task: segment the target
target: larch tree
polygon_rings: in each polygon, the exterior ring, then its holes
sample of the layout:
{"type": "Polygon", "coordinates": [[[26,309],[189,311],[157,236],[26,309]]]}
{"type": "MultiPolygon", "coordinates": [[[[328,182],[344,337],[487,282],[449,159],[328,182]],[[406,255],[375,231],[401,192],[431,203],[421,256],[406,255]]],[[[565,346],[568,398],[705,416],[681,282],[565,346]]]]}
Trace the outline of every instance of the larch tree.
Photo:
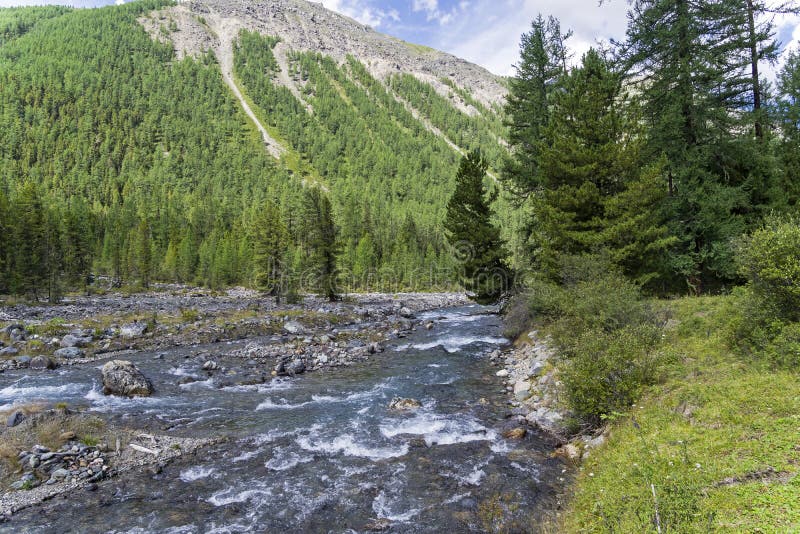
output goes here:
{"type": "Polygon", "coordinates": [[[481,304],[490,304],[496,302],[509,291],[512,280],[511,274],[505,262],[506,252],[499,228],[492,221],[494,215],[491,204],[497,197],[497,190],[489,194],[484,186],[488,165],[479,152],[474,151],[462,157],[456,177],[455,190],[448,203],[444,225],[448,241],[453,249],[459,265],[461,283],[467,291],[470,298],[481,304]]]}

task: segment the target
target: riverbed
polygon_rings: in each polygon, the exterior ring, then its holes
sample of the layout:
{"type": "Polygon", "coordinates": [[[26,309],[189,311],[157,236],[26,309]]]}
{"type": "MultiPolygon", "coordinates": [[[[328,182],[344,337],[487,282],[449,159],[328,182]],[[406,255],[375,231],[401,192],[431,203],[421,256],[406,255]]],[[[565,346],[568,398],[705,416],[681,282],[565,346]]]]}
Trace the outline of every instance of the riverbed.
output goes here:
{"type": "Polygon", "coordinates": [[[123,399],[101,395],[99,368],[104,361],[37,374],[17,370],[0,375],[0,406],[21,401],[65,402],[131,428],[166,431],[179,436],[228,438],[221,443],[153,472],[149,470],[106,481],[93,492],[81,491],[20,511],[0,527],[0,532],[171,532],[358,532],[381,529],[388,532],[482,532],[502,529],[513,532],[533,532],[557,507],[567,474],[561,461],[550,457],[554,444],[531,428],[522,440],[502,438],[509,425],[508,395],[487,359],[490,352],[505,345],[500,318],[487,307],[466,306],[425,312],[416,318],[434,325],[386,342],[383,352],[357,365],[323,370],[292,378],[280,376],[262,384],[232,385],[226,380],[227,354],[241,348],[246,340],[125,355],[151,379],[157,392],[151,398],[123,399]],[[194,356],[198,351],[212,355],[222,368],[215,372],[203,372],[194,356]],[[399,411],[388,409],[395,397],[419,399],[421,408],[399,411]]]}

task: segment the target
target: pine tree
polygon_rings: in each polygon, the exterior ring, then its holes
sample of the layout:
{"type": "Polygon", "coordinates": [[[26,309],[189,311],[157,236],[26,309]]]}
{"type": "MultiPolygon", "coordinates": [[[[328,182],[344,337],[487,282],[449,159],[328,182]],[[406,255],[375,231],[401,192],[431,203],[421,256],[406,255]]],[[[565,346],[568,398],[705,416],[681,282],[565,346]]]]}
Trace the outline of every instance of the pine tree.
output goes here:
{"type": "Polygon", "coordinates": [[[747,4],[741,1],[679,0],[668,2],[657,0],[635,0],[632,4],[626,41],[621,47],[621,57],[628,70],[630,84],[637,84],[642,101],[648,141],[644,157],[653,160],[665,155],[670,231],[680,240],[672,255],[672,270],[697,292],[710,284],[722,283],[735,277],[730,241],[746,229],[749,214],[768,201],[757,196],[768,187],[769,174],[764,161],[751,156],[759,151],[748,146],[752,140],[741,135],[745,121],[753,120],[751,114],[741,110],[753,110],[752,46],[764,52],[770,49],[768,32],[749,32],[747,4]]]}
{"type": "Polygon", "coordinates": [[[13,224],[12,231],[12,291],[19,295],[30,295],[37,301],[41,290],[46,287],[49,277],[47,269],[48,246],[47,233],[47,222],[44,206],[38,187],[31,182],[25,182],[17,193],[13,202],[12,217],[13,224]]]}
{"type": "Polygon", "coordinates": [[[332,208],[329,198],[317,187],[310,187],[305,192],[303,206],[303,217],[305,224],[305,229],[303,242],[309,253],[306,264],[307,274],[303,279],[308,280],[313,288],[331,301],[335,301],[338,297],[336,256],[338,251],[337,232],[333,217],[332,208]]]}
{"type": "Polygon", "coordinates": [[[1,186],[0,188],[0,295],[9,291],[9,272],[10,250],[11,214],[7,198],[1,186]]]}
{"type": "Polygon", "coordinates": [[[552,17],[545,20],[540,14],[532,23],[531,31],[522,35],[520,46],[520,63],[516,67],[516,75],[511,80],[505,110],[508,118],[509,136],[508,140],[513,154],[505,163],[503,175],[504,180],[513,187],[518,194],[526,197],[539,186],[539,152],[545,135],[544,131],[549,121],[551,100],[567,67],[568,53],[565,44],[572,32],[563,33],[558,20],[552,17]]]}
{"type": "Polygon", "coordinates": [[[448,203],[444,226],[447,232],[447,239],[454,250],[461,269],[461,281],[471,298],[482,305],[497,302],[510,288],[511,276],[505,262],[504,243],[500,236],[500,230],[491,222],[494,214],[490,204],[496,199],[497,192],[488,195],[483,183],[488,165],[479,152],[474,151],[462,158],[456,178],[455,190],[448,203]]]}
{"type": "Polygon", "coordinates": [[[800,52],[795,50],[789,54],[778,76],[778,84],[781,139],[779,153],[782,165],[782,183],[780,189],[785,192],[786,205],[790,207],[796,207],[800,201],[800,52]]]}
{"type": "Polygon", "coordinates": [[[286,255],[289,243],[289,234],[278,207],[272,202],[268,200],[263,203],[252,224],[251,233],[253,248],[254,284],[260,289],[267,291],[278,299],[287,292],[288,287],[287,274],[286,255]]]}
{"type": "Polygon", "coordinates": [[[134,250],[135,258],[133,262],[139,277],[141,286],[146,289],[149,288],[150,284],[153,267],[152,249],[150,224],[146,219],[142,219],[138,225],[135,237],[135,245],[134,250]]]}

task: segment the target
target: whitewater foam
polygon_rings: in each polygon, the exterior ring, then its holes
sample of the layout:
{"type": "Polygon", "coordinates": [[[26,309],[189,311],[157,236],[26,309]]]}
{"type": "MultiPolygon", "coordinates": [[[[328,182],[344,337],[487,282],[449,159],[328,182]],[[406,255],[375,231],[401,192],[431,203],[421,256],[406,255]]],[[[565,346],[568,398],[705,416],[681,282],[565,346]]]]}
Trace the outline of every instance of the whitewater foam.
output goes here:
{"type": "Polygon", "coordinates": [[[372,447],[357,442],[355,438],[350,434],[343,434],[328,441],[323,439],[312,441],[310,437],[306,436],[298,438],[296,441],[301,448],[312,452],[319,452],[329,454],[341,454],[347,456],[361,457],[373,460],[379,460],[404,456],[408,453],[409,448],[408,443],[398,447],[372,447]]]}
{"type": "Polygon", "coordinates": [[[215,469],[210,467],[198,466],[194,466],[182,471],[179,476],[180,480],[188,483],[207,478],[211,476],[215,473],[215,469]]]}

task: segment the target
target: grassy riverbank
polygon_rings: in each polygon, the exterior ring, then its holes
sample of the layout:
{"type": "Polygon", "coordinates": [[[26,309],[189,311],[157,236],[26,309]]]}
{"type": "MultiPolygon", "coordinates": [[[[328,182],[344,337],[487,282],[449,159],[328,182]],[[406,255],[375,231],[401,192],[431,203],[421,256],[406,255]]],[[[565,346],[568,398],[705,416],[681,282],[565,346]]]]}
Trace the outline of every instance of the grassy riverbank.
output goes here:
{"type": "Polygon", "coordinates": [[[666,334],[667,349],[675,354],[666,382],[648,389],[636,406],[611,422],[609,440],[581,463],[573,499],[564,513],[564,532],[656,532],[660,525],[660,532],[800,532],[800,405],[800,377],[797,372],[771,369],[767,364],[750,360],[729,349],[730,317],[736,316],[732,297],[683,298],[663,304],[673,312],[666,334]]]}

